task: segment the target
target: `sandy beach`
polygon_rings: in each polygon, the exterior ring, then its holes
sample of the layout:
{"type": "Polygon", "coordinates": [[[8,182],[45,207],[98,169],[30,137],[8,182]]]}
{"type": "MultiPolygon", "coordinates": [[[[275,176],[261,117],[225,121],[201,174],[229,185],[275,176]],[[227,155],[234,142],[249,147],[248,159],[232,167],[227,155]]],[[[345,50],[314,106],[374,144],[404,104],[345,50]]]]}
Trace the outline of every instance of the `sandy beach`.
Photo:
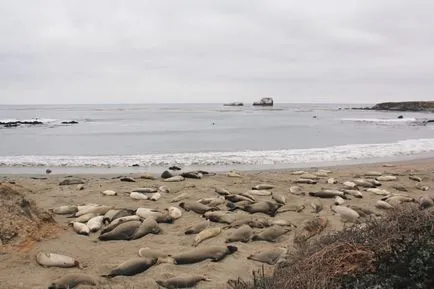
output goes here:
{"type": "MultiPolygon", "coordinates": [[[[434,161],[430,159],[401,162],[370,164],[321,168],[321,170],[330,170],[329,174],[318,174],[317,184],[295,184],[300,175],[294,173],[295,169],[287,170],[253,171],[238,171],[240,177],[230,177],[222,171],[199,179],[186,179],[180,182],[164,182],[158,174],[153,174],[155,180],[141,178],[146,172],[123,175],[105,175],[100,174],[84,175],[76,174],[71,176],[84,181],[84,190],[78,190],[76,185],[59,185],[60,182],[71,177],[67,175],[10,175],[0,176],[1,186],[7,186],[23,194],[27,200],[33,201],[38,208],[46,211],[64,205],[75,205],[91,203],[129,209],[148,208],[163,210],[172,206],[178,206],[179,202],[169,203],[173,198],[185,193],[189,195],[187,201],[196,201],[202,198],[218,197],[214,187],[224,187],[233,194],[246,192],[259,184],[270,184],[274,186],[270,191],[283,195],[286,199],[286,204],[278,210],[293,206],[304,205],[304,209],[298,212],[290,211],[279,213],[273,218],[262,213],[250,214],[241,210],[234,211],[241,216],[250,216],[291,221],[296,227],[288,227],[292,230],[278,238],[276,242],[259,241],[237,242],[230,244],[238,247],[238,251],[217,262],[205,261],[189,265],[161,264],[155,265],[143,273],[131,277],[123,276],[106,279],[98,276],[107,273],[122,262],[138,256],[139,249],[145,247],[169,254],[174,254],[192,249],[193,235],[185,235],[184,231],[186,227],[204,220],[202,216],[191,211],[182,210],[183,216],[170,224],[160,223],[161,232],[157,234],[149,234],[142,238],[130,241],[98,241],[99,231],[88,236],[76,234],[68,224],[72,219],[62,215],[53,215],[56,223],[41,240],[26,239],[23,246],[18,237],[3,245],[0,257],[0,288],[47,288],[51,282],[68,273],[79,272],[89,274],[97,279],[101,288],[159,288],[155,280],[167,278],[181,274],[196,274],[205,275],[211,280],[199,282],[196,288],[226,288],[228,279],[249,278],[252,271],[257,270],[264,266],[266,272],[271,272],[274,266],[247,259],[249,255],[276,247],[285,247],[293,251],[293,240],[295,232],[303,227],[304,222],[319,216],[325,217],[328,221],[327,227],[321,234],[342,229],[344,225],[340,216],[330,209],[335,199],[311,197],[308,193],[331,189],[344,189],[343,183],[359,178],[368,178],[365,173],[375,171],[386,175],[397,176],[396,180],[380,182],[379,188],[386,190],[393,194],[405,194],[416,200],[423,195],[434,197],[434,161]],[[41,267],[35,260],[35,255],[40,251],[58,253],[73,257],[83,265],[84,269],[72,268],[41,267]],[[131,199],[129,193],[137,188],[158,187],[163,185],[168,186],[170,193],[161,193],[161,198],[156,201],[131,199]],[[318,213],[313,212],[310,202],[319,199],[324,208],[318,213]],[[134,177],[135,182],[120,182],[120,176],[134,177]],[[106,190],[117,191],[117,196],[105,196],[101,194],[106,190]],[[289,188],[296,185],[301,187],[301,193],[291,193],[289,188]],[[328,178],[336,178],[337,184],[328,184],[328,178]],[[421,178],[421,183],[408,177],[417,176],[421,178]],[[426,191],[421,189],[428,186],[426,191]]],[[[380,216],[384,211],[375,207],[376,202],[383,197],[358,186],[363,198],[348,197],[343,206],[352,205],[371,210],[380,216]]],[[[212,245],[225,245],[225,240],[233,229],[224,229],[220,234],[201,243],[198,247],[204,247],[212,245]]],[[[261,196],[255,195],[256,201],[272,201],[271,196],[261,196]]],[[[302,170],[310,174],[315,174],[319,169],[311,168],[302,170]]],[[[223,227],[226,225],[212,222],[211,227],[223,227]]],[[[225,203],[218,207],[222,210],[228,210],[225,203]]],[[[264,229],[253,228],[254,233],[264,229]]],[[[94,288],[80,285],[79,288],[94,288]]],[[[2,207],[0,213],[7,209],[2,207]]],[[[2,220],[11,222],[15,220],[2,220]]]]}

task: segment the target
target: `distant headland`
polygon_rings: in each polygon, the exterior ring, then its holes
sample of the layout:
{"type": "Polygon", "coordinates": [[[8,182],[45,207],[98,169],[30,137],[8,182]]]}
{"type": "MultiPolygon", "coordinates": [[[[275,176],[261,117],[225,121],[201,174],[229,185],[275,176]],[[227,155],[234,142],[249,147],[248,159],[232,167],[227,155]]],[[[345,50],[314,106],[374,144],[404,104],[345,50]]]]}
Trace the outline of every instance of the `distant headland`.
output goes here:
{"type": "Polygon", "coordinates": [[[412,111],[417,112],[415,111],[428,112],[434,112],[434,101],[407,101],[405,102],[388,102],[378,103],[372,107],[356,108],[352,108],[354,109],[373,110],[396,111],[412,111]]]}

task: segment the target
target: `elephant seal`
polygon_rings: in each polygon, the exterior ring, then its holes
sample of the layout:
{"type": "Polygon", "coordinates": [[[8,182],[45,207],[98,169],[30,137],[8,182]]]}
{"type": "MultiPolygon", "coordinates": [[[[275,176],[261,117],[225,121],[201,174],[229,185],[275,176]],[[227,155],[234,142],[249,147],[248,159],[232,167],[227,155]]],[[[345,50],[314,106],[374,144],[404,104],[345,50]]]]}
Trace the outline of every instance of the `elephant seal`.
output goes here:
{"type": "Polygon", "coordinates": [[[378,200],[375,205],[376,208],[381,209],[393,209],[394,207],[390,204],[382,200],[378,200]]]}
{"type": "Polygon", "coordinates": [[[272,197],[272,198],[275,202],[283,205],[286,204],[286,199],[284,195],[274,192],[273,191],[271,195],[272,197]]]}
{"type": "Polygon", "coordinates": [[[133,276],[137,274],[141,273],[145,271],[155,264],[156,264],[157,260],[157,258],[150,258],[143,257],[139,258],[134,258],[126,261],[122,263],[112,270],[107,274],[101,275],[101,277],[105,277],[110,278],[117,276],[133,276]]]}
{"type": "Polygon", "coordinates": [[[36,255],[36,260],[38,264],[44,267],[58,267],[65,268],[76,267],[80,267],[80,265],[78,261],[71,257],[54,253],[40,252],[36,255]]]}
{"type": "Polygon", "coordinates": [[[86,226],[87,225],[90,231],[91,232],[95,232],[102,228],[104,216],[97,216],[92,218],[87,222],[86,226]]]}
{"type": "Polygon", "coordinates": [[[246,196],[238,194],[232,194],[230,195],[226,195],[225,198],[227,200],[234,203],[243,202],[253,203],[255,201],[250,198],[246,196]]]}
{"type": "Polygon", "coordinates": [[[52,209],[48,210],[52,212],[55,214],[60,215],[64,215],[68,214],[68,215],[76,213],[78,210],[77,206],[71,205],[64,205],[66,206],[62,206],[52,209]]]}
{"type": "Polygon", "coordinates": [[[397,180],[397,177],[395,176],[389,175],[386,175],[382,176],[376,177],[376,180],[379,181],[392,181],[397,180]]]}
{"type": "Polygon", "coordinates": [[[228,255],[232,254],[239,249],[235,246],[228,246],[206,246],[194,249],[186,252],[182,252],[174,255],[170,255],[175,261],[177,265],[186,264],[190,264],[197,263],[203,261],[210,258],[212,262],[217,262],[223,259],[228,255]]]}
{"type": "Polygon", "coordinates": [[[317,180],[309,179],[300,178],[296,180],[295,179],[294,183],[301,184],[317,184],[317,180]]]}
{"type": "Polygon", "coordinates": [[[168,289],[185,288],[189,288],[194,287],[201,281],[209,281],[211,280],[206,277],[201,275],[187,275],[183,276],[178,276],[174,277],[164,280],[156,280],[156,283],[160,286],[164,287],[168,289]]]}
{"type": "Polygon", "coordinates": [[[136,211],[136,215],[144,219],[151,217],[155,218],[156,222],[159,223],[172,223],[174,219],[170,216],[168,211],[161,212],[153,209],[143,208],[138,208],[136,211]]]}
{"type": "Polygon", "coordinates": [[[159,191],[165,193],[170,193],[170,190],[167,186],[163,185],[159,187],[158,190],[159,191]]]}
{"type": "Polygon", "coordinates": [[[363,194],[358,190],[344,189],[343,191],[344,193],[352,196],[358,198],[363,198],[363,194]]]}
{"type": "Polygon", "coordinates": [[[358,186],[353,182],[349,181],[345,181],[343,184],[344,187],[351,189],[355,188],[358,186]]]}
{"type": "Polygon", "coordinates": [[[370,188],[365,191],[369,192],[374,193],[374,194],[384,196],[388,196],[392,194],[388,191],[384,189],[374,188],[370,188]]]}
{"type": "Polygon", "coordinates": [[[291,231],[291,229],[287,229],[279,227],[270,227],[257,234],[254,234],[252,238],[253,241],[258,241],[263,240],[261,241],[275,242],[281,236],[291,231]]]}
{"type": "Polygon", "coordinates": [[[242,225],[242,226],[236,229],[232,232],[231,233],[226,240],[225,243],[238,242],[245,242],[243,243],[249,242],[253,234],[253,232],[252,228],[248,225],[242,225]]]}
{"type": "Polygon", "coordinates": [[[194,241],[192,245],[195,247],[205,240],[216,236],[220,234],[222,230],[222,228],[220,227],[214,227],[212,228],[208,228],[200,232],[195,236],[194,241]]]}
{"type": "Polygon", "coordinates": [[[203,214],[203,216],[204,218],[213,222],[221,223],[225,224],[229,224],[233,222],[237,215],[233,213],[226,211],[209,211],[203,214]]]}
{"type": "Polygon", "coordinates": [[[120,224],[116,227],[110,231],[101,234],[98,238],[98,239],[102,241],[115,240],[130,240],[136,232],[137,228],[141,225],[141,221],[128,221],[130,222],[125,222],[120,224]]]}
{"type": "Polygon", "coordinates": [[[223,196],[217,196],[219,197],[205,198],[200,199],[196,202],[203,204],[203,205],[207,205],[211,207],[216,207],[224,203],[225,201],[225,197],[223,196]]]}
{"type": "Polygon", "coordinates": [[[86,274],[75,273],[73,274],[69,274],[65,275],[61,278],[53,282],[49,285],[48,289],[70,289],[74,288],[79,285],[85,285],[96,286],[97,284],[96,280],[92,277],[86,274]]]}
{"type": "Polygon", "coordinates": [[[422,196],[418,198],[419,208],[422,209],[426,209],[434,206],[434,201],[431,197],[427,196],[422,196]]]}
{"type": "Polygon", "coordinates": [[[157,192],[155,193],[153,193],[150,198],[151,201],[158,201],[161,197],[161,193],[157,192]]]}
{"type": "Polygon", "coordinates": [[[199,172],[183,172],[185,173],[181,173],[181,176],[185,178],[196,179],[201,179],[203,176],[204,175],[199,172]]]}
{"type": "Polygon", "coordinates": [[[254,218],[249,217],[245,218],[239,219],[229,224],[228,226],[224,227],[225,228],[237,228],[241,226],[246,225],[250,226],[252,228],[264,228],[269,227],[271,226],[270,221],[264,218],[254,218]]]}
{"type": "Polygon", "coordinates": [[[227,189],[223,187],[215,187],[214,189],[216,193],[222,196],[226,196],[231,194],[231,192],[227,189]]]}
{"type": "Polygon", "coordinates": [[[334,204],[337,205],[342,205],[346,202],[345,201],[342,197],[338,196],[336,196],[334,200],[334,204]]]}
{"type": "Polygon", "coordinates": [[[358,187],[371,188],[375,188],[376,186],[377,185],[373,182],[369,180],[365,179],[354,179],[353,181],[358,187]]]}
{"type": "Polygon", "coordinates": [[[317,199],[313,200],[310,204],[310,206],[311,206],[313,210],[312,212],[315,213],[319,213],[323,208],[323,206],[321,202],[317,199]]]}
{"type": "Polygon", "coordinates": [[[103,195],[106,196],[116,196],[117,194],[115,191],[111,190],[106,190],[100,193],[103,195]]]}
{"type": "Polygon", "coordinates": [[[93,213],[87,213],[89,214],[81,215],[80,217],[73,219],[75,220],[70,223],[77,222],[82,223],[86,223],[91,219],[97,216],[97,214],[93,213]]]}
{"type": "Polygon", "coordinates": [[[177,219],[178,219],[182,216],[182,212],[178,207],[172,206],[167,209],[168,213],[172,218],[176,220],[177,219]]]}
{"type": "Polygon", "coordinates": [[[186,179],[182,176],[175,176],[168,178],[162,180],[165,182],[180,182],[185,180],[186,179]]]}
{"type": "Polygon", "coordinates": [[[157,192],[157,188],[151,187],[146,187],[144,188],[137,188],[132,190],[132,192],[145,193],[153,193],[157,192]]]}
{"type": "Polygon", "coordinates": [[[132,240],[139,239],[151,233],[154,234],[158,234],[161,230],[158,224],[153,217],[147,217],[136,230],[131,238],[132,240]]]}
{"type": "Polygon", "coordinates": [[[108,225],[101,231],[101,234],[103,234],[112,230],[118,226],[119,224],[124,223],[131,221],[140,221],[140,217],[136,215],[132,215],[134,216],[127,216],[119,218],[113,221],[108,225]]]}
{"type": "Polygon", "coordinates": [[[348,207],[343,206],[339,205],[332,205],[331,208],[332,211],[340,215],[342,221],[345,222],[356,222],[356,221],[360,216],[356,211],[348,207]]]}
{"type": "Polygon", "coordinates": [[[416,182],[421,182],[422,180],[422,178],[417,176],[408,176],[409,179],[416,182]]]}
{"type": "Polygon", "coordinates": [[[273,217],[275,216],[278,209],[282,206],[281,204],[277,204],[269,201],[264,201],[266,202],[260,202],[245,206],[244,210],[252,214],[257,213],[263,213],[273,217]]]}
{"type": "Polygon", "coordinates": [[[103,215],[109,211],[110,209],[114,209],[113,208],[112,206],[96,205],[98,206],[90,206],[86,207],[81,210],[79,210],[73,215],[70,217],[77,217],[90,213],[94,213],[98,215],[103,215]]]}
{"type": "Polygon", "coordinates": [[[178,205],[182,208],[187,211],[192,211],[198,214],[204,214],[205,212],[217,210],[219,209],[212,207],[195,202],[182,202],[178,205]]]}
{"type": "Polygon", "coordinates": [[[190,194],[188,193],[181,193],[181,194],[175,197],[171,200],[170,199],[170,203],[178,202],[182,200],[186,199],[190,197],[190,194]]]}
{"type": "Polygon", "coordinates": [[[252,190],[267,190],[272,189],[276,186],[269,184],[260,184],[258,185],[257,185],[253,187],[252,186],[252,190]]]}
{"type": "Polygon", "coordinates": [[[207,221],[203,221],[190,226],[186,228],[184,233],[187,235],[192,234],[196,234],[204,230],[209,227],[209,220],[205,220],[207,221]]]}
{"type": "Polygon", "coordinates": [[[278,247],[261,252],[253,254],[247,257],[247,259],[256,261],[264,263],[271,265],[275,265],[281,258],[285,256],[288,250],[286,248],[282,248],[278,247]]]}
{"type": "Polygon", "coordinates": [[[143,193],[137,192],[131,192],[129,196],[131,196],[129,197],[135,200],[148,200],[149,198],[148,196],[143,193]]]}
{"type": "Polygon", "coordinates": [[[333,178],[329,178],[327,181],[328,184],[337,184],[338,182],[335,178],[331,177],[333,178]]]}
{"type": "Polygon", "coordinates": [[[78,222],[73,222],[73,223],[69,225],[72,225],[73,229],[77,234],[82,235],[89,235],[90,231],[89,227],[85,224],[78,222]]]}
{"type": "Polygon", "coordinates": [[[174,264],[175,262],[176,261],[167,254],[163,253],[162,253],[148,247],[144,247],[146,248],[140,248],[138,252],[138,255],[141,257],[152,258],[157,258],[157,264],[166,263],[174,264]]]}
{"type": "Polygon", "coordinates": [[[247,194],[251,195],[262,196],[269,196],[273,193],[271,191],[265,190],[250,190],[246,192],[248,193],[247,194]]]}

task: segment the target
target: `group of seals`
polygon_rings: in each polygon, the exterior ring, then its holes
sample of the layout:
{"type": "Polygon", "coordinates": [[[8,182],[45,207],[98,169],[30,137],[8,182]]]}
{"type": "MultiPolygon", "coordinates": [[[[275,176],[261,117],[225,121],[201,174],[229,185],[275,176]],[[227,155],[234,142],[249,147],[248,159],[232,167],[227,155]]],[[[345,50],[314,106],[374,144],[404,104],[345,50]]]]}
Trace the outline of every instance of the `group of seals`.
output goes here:
{"type": "MultiPolygon", "coordinates": [[[[355,223],[364,218],[378,215],[368,209],[346,204],[354,198],[363,200],[364,194],[376,195],[379,199],[374,207],[381,209],[391,209],[404,202],[417,202],[422,210],[434,205],[434,200],[428,196],[422,196],[417,199],[405,195],[392,193],[380,187],[382,182],[392,182],[398,178],[394,176],[373,172],[365,176],[342,182],[334,178],[328,178],[330,172],[320,171],[312,174],[303,172],[295,174],[301,176],[293,183],[305,185],[292,185],[286,194],[282,191],[276,191],[274,185],[262,183],[250,187],[244,192],[235,192],[223,187],[214,187],[215,196],[193,200],[194,193],[190,192],[179,193],[171,199],[170,203],[178,203],[164,209],[157,209],[140,207],[135,209],[93,204],[62,206],[52,209],[53,213],[75,218],[70,224],[77,234],[92,235],[100,230],[98,241],[137,240],[149,234],[164,234],[160,227],[160,223],[172,224],[185,215],[199,215],[205,219],[183,228],[184,235],[191,235],[191,249],[171,254],[163,253],[151,248],[141,248],[138,252],[139,257],[126,260],[102,276],[107,278],[136,275],[162,263],[169,263],[177,265],[193,264],[208,260],[218,262],[239,250],[233,243],[263,242],[276,243],[295,227],[289,220],[276,218],[277,215],[290,211],[300,212],[305,209],[305,205],[297,205],[288,201],[290,195],[305,196],[311,199],[312,214],[319,214],[326,210],[338,215],[343,223],[355,223]],[[327,178],[324,184],[338,186],[334,188],[324,187],[318,190],[306,191],[302,186],[322,183],[322,178],[327,178]],[[210,239],[224,234],[222,245],[211,245],[210,239]],[[332,202],[329,206],[324,206],[323,202],[332,202]]],[[[64,255],[52,253],[39,253],[36,260],[42,267],[82,267],[75,259],[64,255]]],[[[275,247],[250,254],[247,259],[258,262],[274,265],[284,260],[287,252],[287,248],[274,245],[275,247]]],[[[208,277],[200,275],[185,275],[156,280],[157,284],[166,288],[181,288],[194,286],[200,281],[209,281],[208,277]]],[[[167,186],[135,188],[129,195],[134,197],[140,202],[152,199],[156,202],[171,191],[167,186]]],[[[67,275],[62,279],[52,283],[49,288],[67,288],[82,284],[93,285],[95,280],[85,275],[67,275]]],[[[194,179],[201,179],[205,174],[201,171],[176,174],[166,171],[161,175],[165,182],[178,181],[185,178],[194,179]]],[[[303,227],[300,236],[306,239],[321,230],[303,227]]],[[[105,196],[120,196],[110,189],[101,193],[105,196]]],[[[418,176],[409,178],[419,184],[422,180],[418,176]]],[[[328,222],[320,218],[320,227],[324,228],[328,222]]]]}

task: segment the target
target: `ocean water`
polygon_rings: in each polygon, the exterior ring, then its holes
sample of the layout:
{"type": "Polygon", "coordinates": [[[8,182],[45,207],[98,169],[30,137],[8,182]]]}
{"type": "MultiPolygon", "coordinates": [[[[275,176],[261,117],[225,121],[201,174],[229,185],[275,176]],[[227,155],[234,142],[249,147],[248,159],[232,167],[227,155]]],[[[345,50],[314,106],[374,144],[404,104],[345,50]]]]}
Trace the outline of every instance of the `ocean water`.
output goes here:
{"type": "Polygon", "coordinates": [[[411,113],[352,110],[347,108],[370,105],[326,104],[276,104],[272,107],[226,107],[220,104],[139,104],[135,105],[75,105],[31,106],[0,106],[0,121],[27,120],[40,120],[45,124],[33,126],[24,125],[14,128],[0,127],[0,172],[8,172],[25,168],[75,168],[114,169],[130,168],[134,164],[139,165],[141,170],[165,167],[174,164],[186,167],[199,167],[207,169],[226,167],[258,168],[263,166],[274,167],[299,167],[319,164],[361,162],[379,159],[410,158],[434,155],[434,124],[422,125],[423,120],[434,119],[434,113],[411,113]],[[73,120],[80,122],[73,125],[65,125],[60,122],[73,120]]]}

